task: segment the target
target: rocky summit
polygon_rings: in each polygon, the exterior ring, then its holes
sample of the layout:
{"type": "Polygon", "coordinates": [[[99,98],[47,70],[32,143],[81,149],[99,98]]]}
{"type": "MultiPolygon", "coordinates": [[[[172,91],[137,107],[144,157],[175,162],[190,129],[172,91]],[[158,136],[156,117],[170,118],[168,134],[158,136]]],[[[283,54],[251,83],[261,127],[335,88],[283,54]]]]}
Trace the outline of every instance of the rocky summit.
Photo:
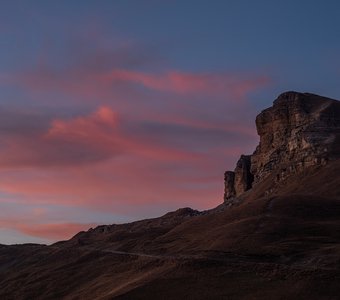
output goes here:
{"type": "MultiPolygon", "coordinates": [[[[325,165],[340,157],[340,102],[335,100],[308,93],[284,92],[274,101],[273,106],[262,111],[256,118],[256,128],[261,141],[252,155],[241,155],[234,171],[226,171],[225,176],[225,191],[224,198],[226,202],[242,194],[265,179],[269,175],[274,175],[276,183],[282,181],[293,174],[300,173],[310,166],[325,165]]],[[[267,192],[273,192],[273,187],[267,192]]]]}

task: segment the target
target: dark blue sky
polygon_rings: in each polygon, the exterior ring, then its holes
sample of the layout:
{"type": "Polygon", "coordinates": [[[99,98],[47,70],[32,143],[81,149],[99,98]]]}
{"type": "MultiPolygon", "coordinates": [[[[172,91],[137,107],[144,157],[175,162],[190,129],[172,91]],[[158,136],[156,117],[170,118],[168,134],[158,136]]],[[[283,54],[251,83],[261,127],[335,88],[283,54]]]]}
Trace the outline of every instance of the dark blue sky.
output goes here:
{"type": "Polygon", "coordinates": [[[258,140],[254,125],[255,114],[270,105],[279,93],[289,90],[306,91],[339,99],[340,2],[336,1],[166,1],[157,0],[84,1],[2,1],[0,15],[0,131],[2,138],[0,146],[0,243],[35,241],[49,242],[70,236],[80,230],[96,224],[121,222],[158,215],[179,207],[188,206],[201,209],[212,207],[222,202],[223,172],[233,167],[240,154],[253,152],[258,140]]]}

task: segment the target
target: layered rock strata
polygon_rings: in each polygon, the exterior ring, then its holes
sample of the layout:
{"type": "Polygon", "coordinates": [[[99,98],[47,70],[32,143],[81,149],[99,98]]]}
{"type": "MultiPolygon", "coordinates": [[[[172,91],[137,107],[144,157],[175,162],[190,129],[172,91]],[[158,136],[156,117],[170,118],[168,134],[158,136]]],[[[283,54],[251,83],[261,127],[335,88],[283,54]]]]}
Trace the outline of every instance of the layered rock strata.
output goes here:
{"type": "Polygon", "coordinates": [[[311,166],[325,164],[334,159],[340,157],[340,102],[335,100],[307,93],[287,92],[282,94],[274,101],[273,106],[261,112],[256,118],[256,127],[260,140],[259,144],[253,154],[248,156],[242,155],[235,168],[233,181],[231,175],[225,176],[225,192],[224,196],[225,202],[229,199],[240,195],[274,172],[276,181],[281,181],[291,174],[300,172],[311,166]]]}

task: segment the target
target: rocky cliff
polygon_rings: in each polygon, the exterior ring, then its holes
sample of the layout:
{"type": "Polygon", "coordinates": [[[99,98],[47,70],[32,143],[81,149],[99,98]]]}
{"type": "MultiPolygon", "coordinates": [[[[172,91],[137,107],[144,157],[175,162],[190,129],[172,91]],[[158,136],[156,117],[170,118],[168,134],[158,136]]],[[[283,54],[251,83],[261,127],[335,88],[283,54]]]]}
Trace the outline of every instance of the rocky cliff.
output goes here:
{"type": "Polygon", "coordinates": [[[261,112],[256,119],[256,126],[260,139],[259,144],[252,155],[242,155],[238,162],[234,172],[228,170],[225,174],[225,189],[224,200],[227,201],[242,194],[271,174],[275,174],[275,181],[279,182],[291,175],[302,171],[311,166],[326,164],[340,156],[340,102],[335,100],[308,93],[288,92],[282,94],[274,101],[273,106],[261,112]]]}
{"type": "Polygon", "coordinates": [[[251,167],[251,155],[241,155],[241,156],[237,163],[234,171],[226,171],[224,175],[225,177],[225,192],[224,197],[225,201],[228,199],[233,198],[238,195],[239,195],[248,190],[252,187],[252,185],[254,178],[250,171],[251,167]]]}

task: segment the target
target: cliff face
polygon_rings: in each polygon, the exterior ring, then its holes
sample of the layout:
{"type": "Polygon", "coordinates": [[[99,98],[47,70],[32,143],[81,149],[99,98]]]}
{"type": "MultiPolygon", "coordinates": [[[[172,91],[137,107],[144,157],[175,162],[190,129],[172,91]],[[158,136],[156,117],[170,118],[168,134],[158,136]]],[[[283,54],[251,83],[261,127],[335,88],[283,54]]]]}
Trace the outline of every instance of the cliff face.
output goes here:
{"type": "Polygon", "coordinates": [[[251,156],[242,156],[237,164],[235,171],[235,178],[233,187],[229,183],[225,182],[225,201],[236,196],[236,197],[260,182],[270,174],[276,173],[276,181],[281,181],[291,174],[300,172],[311,166],[325,164],[334,159],[340,157],[340,102],[335,100],[307,93],[287,92],[282,94],[274,101],[273,106],[261,112],[256,119],[256,123],[257,131],[260,137],[260,142],[255,151],[251,156]],[[235,189],[234,195],[230,190],[235,189]],[[248,157],[246,163],[244,157],[248,157]]]}
{"type": "Polygon", "coordinates": [[[224,200],[226,201],[231,198],[233,198],[238,195],[239,195],[248,190],[252,187],[252,183],[254,178],[250,171],[251,165],[251,155],[241,155],[241,156],[237,163],[234,171],[226,171],[224,175],[225,188],[224,189],[224,200]]]}

